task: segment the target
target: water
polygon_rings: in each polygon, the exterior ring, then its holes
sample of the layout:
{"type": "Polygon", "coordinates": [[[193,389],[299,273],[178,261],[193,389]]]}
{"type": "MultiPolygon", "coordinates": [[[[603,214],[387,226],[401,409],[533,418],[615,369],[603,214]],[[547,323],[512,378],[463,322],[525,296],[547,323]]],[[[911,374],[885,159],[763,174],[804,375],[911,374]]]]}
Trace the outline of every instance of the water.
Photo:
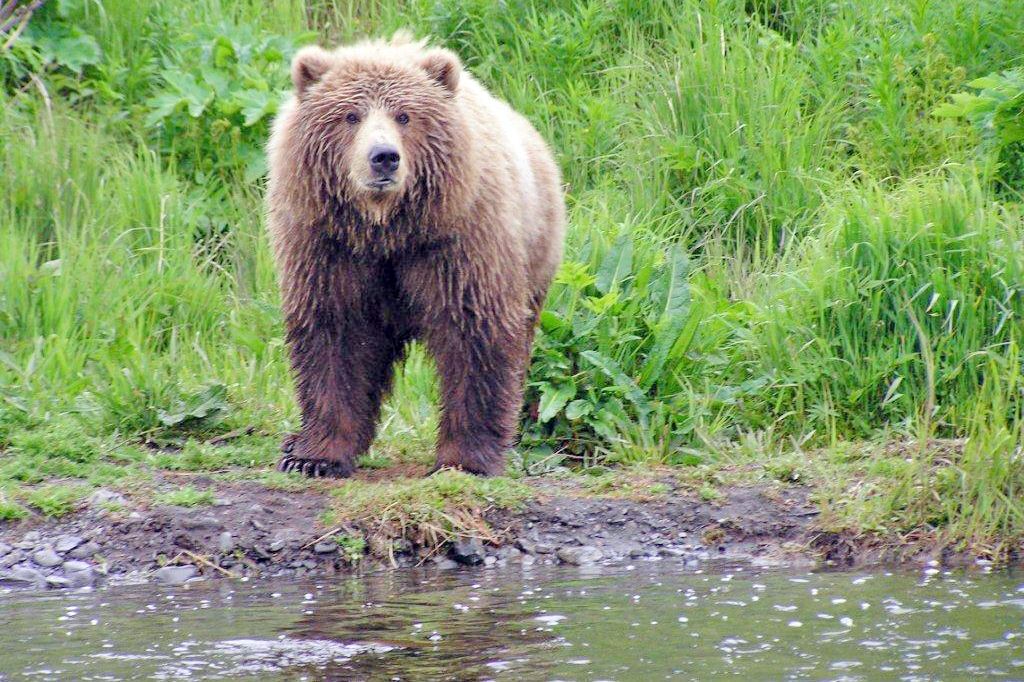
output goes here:
{"type": "Polygon", "coordinates": [[[211,581],[182,588],[135,587],[100,590],[90,593],[0,593],[0,680],[234,679],[287,680],[709,680],[721,678],[843,680],[1024,679],[1024,579],[1019,574],[909,573],[768,573],[727,567],[718,572],[693,572],[664,562],[612,568],[522,567],[464,572],[405,571],[315,584],[211,581]]]}

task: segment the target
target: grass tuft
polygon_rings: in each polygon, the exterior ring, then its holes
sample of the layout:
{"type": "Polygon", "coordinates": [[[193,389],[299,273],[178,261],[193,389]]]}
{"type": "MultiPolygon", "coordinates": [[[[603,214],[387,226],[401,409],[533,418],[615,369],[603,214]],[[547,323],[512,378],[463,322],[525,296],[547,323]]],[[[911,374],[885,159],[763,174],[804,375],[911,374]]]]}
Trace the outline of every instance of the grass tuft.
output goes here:
{"type": "Polygon", "coordinates": [[[530,488],[520,482],[503,477],[483,478],[456,471],[442,470],[428,477],[379,483],[349,481],[332,491],[331,517],[358,524],[368,529],[368,535],[409,540],[420,546],[437,547],[458,537],[477,537],[489,540],[499,540],[499,533],[489,528],[483,518],[483,512],[492,509],[519,509],[532,495],[530,488]]]}

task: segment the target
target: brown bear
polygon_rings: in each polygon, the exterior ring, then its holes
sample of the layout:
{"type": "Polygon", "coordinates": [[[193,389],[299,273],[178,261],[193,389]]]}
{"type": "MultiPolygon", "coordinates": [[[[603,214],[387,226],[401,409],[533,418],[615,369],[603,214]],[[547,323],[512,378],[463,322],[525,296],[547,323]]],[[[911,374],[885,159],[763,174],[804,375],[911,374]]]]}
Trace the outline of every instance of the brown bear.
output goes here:
{"type": "Polygon", "coordinates": [[[565,218],[559,170],[545,142],[527,120],[493,96],[464,69],[455,53],[414,41],[404,32],[387,41],[369,41],[331,51],[309,46],[296,53],[292,67],[294,92],[277,116],[269,143],[268,225],[280,278],[288,346],[302,418],[300,431],[285,438],[279,469],[319,477],[347,477],[372,443],[381,403],[390,388],[393,367],[411,340],[421,340],[436,361],[443,395],[435,467],[454,467],[482,475],[496,475],[504,470],[504,454],[514,440],[534,328],[551,280],[561,260],[565,218]]]}

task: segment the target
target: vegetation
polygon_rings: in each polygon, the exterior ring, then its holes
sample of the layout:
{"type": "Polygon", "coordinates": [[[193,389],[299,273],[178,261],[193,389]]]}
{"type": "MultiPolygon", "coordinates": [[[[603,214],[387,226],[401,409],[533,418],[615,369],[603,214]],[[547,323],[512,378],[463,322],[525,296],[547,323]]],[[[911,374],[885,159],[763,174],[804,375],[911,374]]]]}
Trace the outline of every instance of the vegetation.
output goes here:
{"type": "MultiPolygon", "coordinates": [[[[519,507],[531,496],[530,488],[517,481],[503,477],[483,478],[457,471],[443,470],[429,477],[404,479],[396,482],[368,483],[353,481],[342,484],[334,492],[334,502],[324,522],[331,526],[336,520],[366,524],[374,542],[410,541],[419,546],[434,548],[456,537],[478,537],[484,539],[498,539],[483,519],[481,512],[486,508],[513,509],[519,507]]],[[[346,542],[341,535],[338,540],[346,552],[353,551],[354,542],[346,542]]],[[[376,553],[387,555],[390,550],[371,547],[376,553]]]]}
{"type": "MultiPolygon", "coordinates": [[[[701,469],[757,463],[765,480],[814,485],[829,528],[902,537],[911,534],[999,556],[1024,538],[1021,342],[1024,334],[1024,127],[1024,3],[1007,0],[719,0],[563,0],[547,3],[435,0],[371,3],[324,0],[153,2],[55,0],[44,5],[0,56],[0,430],[0,519],[67,509],[77,498],[38,486],[121,485],[157,468],[224,473],[243,466],[264,477],[280,433],[297,426],[273,271],[261,221],[262,147],[296,47],[314,40],[332,43],[409,27],[456,50],[475,75],[533,121],[558,152],[566,180],[571,223],[567,257],[542,318],[530,377],[524,435],[512,473],[540,474],[563,466],[662,465],[701,469]],[[254,431],[217,446],[217,435],[254,431]]],[[[369,465],[428,461],[436,419],[436,386],[429,360],[417,347],[400,370],[369,465]]],[[[405,481],[388,494],[404,505],[404,487],[438,485],[405,481]]],[[[361,499],[352,483],[341,507],[361,499]]],[[[708,483],[699,494],[711,500],[719,493],[708,483]]],[[[288,488],[288,476],[265,481],[288,488]]]]}

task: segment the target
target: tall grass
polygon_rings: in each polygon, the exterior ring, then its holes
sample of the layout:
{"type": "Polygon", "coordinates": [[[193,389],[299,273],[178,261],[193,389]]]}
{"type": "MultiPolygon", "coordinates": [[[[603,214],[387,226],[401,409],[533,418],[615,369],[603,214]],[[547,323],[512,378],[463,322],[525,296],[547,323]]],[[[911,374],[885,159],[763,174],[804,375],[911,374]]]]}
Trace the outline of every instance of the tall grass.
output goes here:
{"type": "MultiPolygon", "coordinates": [[[[262,226],[261,181],[252,177],[272,107],[255,117],[232,108],[232,95],[257,108],[288,81],[272,51],[316,38],[331,42],[410,27],[457,50],[473,73],[535,123],[556,150],[564,170],[570,214],[568,262],[549,296],[530,379],[522,456],[528,465],[577,457],[587,461],[714,462],[736,444],[756,442],[773,452],[871,440],[963,438],[948,482],[925,454],[919,460],[927,485],[916,474],[870,499],[913,525],[944,526],[958,542],[1024,534],[1019,494],[1022,217],[1019,192],[996,192],[970,123],[931,113],[972,78],[1023,65],[1024,4],[1000,0],[929,2],[803,0],[472,2],[135,2],[49,3],[0,67],[0,448],[58,418],[92,438],[136,441],[171,432],[183,419],[214,431],[250,426],[272,435],[296,425],[272,268],[262,226]],[[232,45],[231,86],[193,116],[184,105],[152,115],[180,73],[199,79],[218,44],[232,45]],[[98,48],[75,61],[39,47],[83,35],[98,48]],[[227,404],[195,412],[211,385],[227,387],[227,404]],[[257,42],[263,55],[247,63],[257,42]]],[[[417,349],[401,370],[377,448],[427,458],[436,412],[432,364],[417,349]]],[[[853,498],[861,527],[887,525],[866,520],[867,499],[853,498]]]]}

